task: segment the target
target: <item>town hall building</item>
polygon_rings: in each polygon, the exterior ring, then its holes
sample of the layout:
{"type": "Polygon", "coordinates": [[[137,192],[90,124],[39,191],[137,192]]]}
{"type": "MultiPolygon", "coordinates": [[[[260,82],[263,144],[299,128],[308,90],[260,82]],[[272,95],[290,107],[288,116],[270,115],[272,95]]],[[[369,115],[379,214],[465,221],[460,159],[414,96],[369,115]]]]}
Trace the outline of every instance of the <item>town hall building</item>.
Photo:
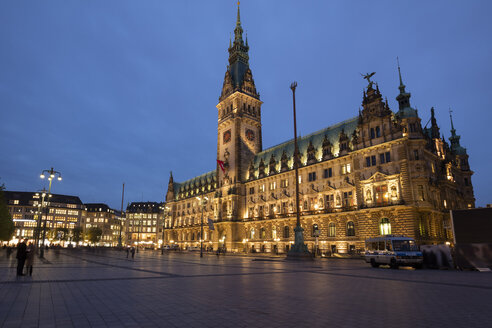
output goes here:
{"type": "MultiPolygon", "coordinates": [[[[452,240],[449,213],[451,209],[474,208],[475,202],[467,151],[461,145],[451,118],[451,136],[448,143],[441,135],[432,107],[429,127],[423,127],[418,111],[410,105],[411,94],[407,92],[398,66],[399,77],[398,110],[390,109],[377,84],[367,75],[367,85],[362,96],[362,109],[351,118],[297,139],[300,154],[299,187],[301,225],[304,229],[304,240],[310,250],[314,249],[316,241],[318,251],[329,254],[356,252],[364,248],[364,239],[385,234],[395,234],[413,237],[421,244],[434,244],[452,240]]],[[[182,182],[175,182],[171,173],[166,196],[166,210],[164,216],[164,244],[178,244],[182,248],[198,246],[201,239],[208,249],[225,249],[238,252],[286,252],[294,241],[294,228],[296,224],[294,156],[294,141],[290,140],[268,149],[262,147],[261,101],[249,66],[248,41],[244,40],[238,7],[234,38],[229,47],[229,60],[217,108],[218,119],[217,134],[217,169],[182,182]],[[203,237],[201,232],[203,219],[203,237]]]]}

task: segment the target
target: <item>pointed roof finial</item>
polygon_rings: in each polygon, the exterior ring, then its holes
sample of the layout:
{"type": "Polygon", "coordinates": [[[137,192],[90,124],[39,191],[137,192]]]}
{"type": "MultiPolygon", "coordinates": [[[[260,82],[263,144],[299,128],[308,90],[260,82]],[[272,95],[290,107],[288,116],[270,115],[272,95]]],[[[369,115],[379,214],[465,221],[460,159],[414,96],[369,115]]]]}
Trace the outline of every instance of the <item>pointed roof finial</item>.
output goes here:
{"type": "Polygon", "coordinates": [[[248,40],[247,31],[246,34],[246,38],[245,43],[247,47],[248,45],[248,40]]]}
{"type": "Polygon", "coordinates": [[[237,5],[238,6],[237,13],[237,21],[236,25],[239,26],[241,25],[240,18],[240,3],[238,0],[237,5]]]}
{"type": "Polygon", "coordinates": [[[399,58],[397,55],[397,60],[398,70],[399,76],[400,86],[404,85],[403,84],[401,74],[400,66],[399,62],[399,58]]]}
{"type": "Polygon", "coordinates": [[[453,124],[452,116],[452,112],[453,112],[449,106],[449,112],[451,124],[451,132],[454,137],[456,131],[453,124]]]}

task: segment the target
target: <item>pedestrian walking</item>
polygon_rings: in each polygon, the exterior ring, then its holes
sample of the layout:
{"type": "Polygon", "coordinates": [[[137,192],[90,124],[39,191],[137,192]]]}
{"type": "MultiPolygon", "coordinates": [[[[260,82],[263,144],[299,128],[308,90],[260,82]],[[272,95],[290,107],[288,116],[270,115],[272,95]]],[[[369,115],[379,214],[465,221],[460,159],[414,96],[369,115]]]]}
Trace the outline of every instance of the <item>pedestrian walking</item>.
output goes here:
{"type": "Polygon", "coordinates": [[[17,253],[16,257],[18,261],[17,270],[17,276],[23,276],[23,270],[26,259],[27,253],[27,246],[24,239],[18,244],[17,249],[17,253]]]}
{"type": "Polygon", "coordinates": [[[26,269],[26,275],[32,276],[33,266],[34,257],[35,251],[35,247],[31,241],[27,247],[27,252],[25,265],[26,269]]]}
{"type": "Polygon", "coordinates": [[[129,256],[129,249],[130,248],[126,247],[126,258],[130,257],[129,256]]]}
{"type": "Polygon", "coordinates": [[[131,249],[131,253],[132,259],[134,259],[135,253],[135,247],[132,247],[131,249]]]}

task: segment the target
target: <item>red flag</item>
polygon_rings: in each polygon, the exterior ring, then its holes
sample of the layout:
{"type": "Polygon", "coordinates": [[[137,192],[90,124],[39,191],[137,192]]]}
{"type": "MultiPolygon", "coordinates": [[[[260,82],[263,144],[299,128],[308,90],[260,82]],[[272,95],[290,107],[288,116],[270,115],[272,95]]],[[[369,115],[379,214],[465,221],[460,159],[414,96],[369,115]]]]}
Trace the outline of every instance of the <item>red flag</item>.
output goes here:
{"type": "Polygon", "coordinates": [[[217,160],[217,162],[219,165],[224,174],[225,174],[225,169],[224,165],[225,163],[223,161],[217,160]]]}

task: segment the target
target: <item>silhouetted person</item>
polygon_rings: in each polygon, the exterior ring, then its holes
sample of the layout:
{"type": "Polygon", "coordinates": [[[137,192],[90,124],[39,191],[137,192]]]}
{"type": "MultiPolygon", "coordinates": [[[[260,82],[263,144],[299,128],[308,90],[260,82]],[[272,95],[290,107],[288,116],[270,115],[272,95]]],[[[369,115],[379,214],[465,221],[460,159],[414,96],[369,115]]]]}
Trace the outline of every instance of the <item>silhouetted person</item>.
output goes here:
{"type": "Polygon", "coordinates": [[[132,259],[134,259],[135,253],[135,247],[132,247],[131,250],[132,259]]]}
{"type": "Polygon", "coordinates": [[[17,249],[17,253],[16,257],[18,261],[17,272],[17,276],[23,276],[23,270],[25,262],[27,255],[27,247],[24,239],[18,244],[17,249]]]}
{"type": "Polygon", "coordinates": [[[126,258],[130,257],[129,256],[129,249],[127,246],[126,251],[126,258]]]}
{"type": "Polygon", "coordinates": [[[30,244],[27,247],[27,253],[25,265],[26,267],[26,275],[29,274],[29,276],[32,276],[33,266],[34,256],[35,252],[35,248],[33,244],[32,243],[28,243],[30,244]]]}

